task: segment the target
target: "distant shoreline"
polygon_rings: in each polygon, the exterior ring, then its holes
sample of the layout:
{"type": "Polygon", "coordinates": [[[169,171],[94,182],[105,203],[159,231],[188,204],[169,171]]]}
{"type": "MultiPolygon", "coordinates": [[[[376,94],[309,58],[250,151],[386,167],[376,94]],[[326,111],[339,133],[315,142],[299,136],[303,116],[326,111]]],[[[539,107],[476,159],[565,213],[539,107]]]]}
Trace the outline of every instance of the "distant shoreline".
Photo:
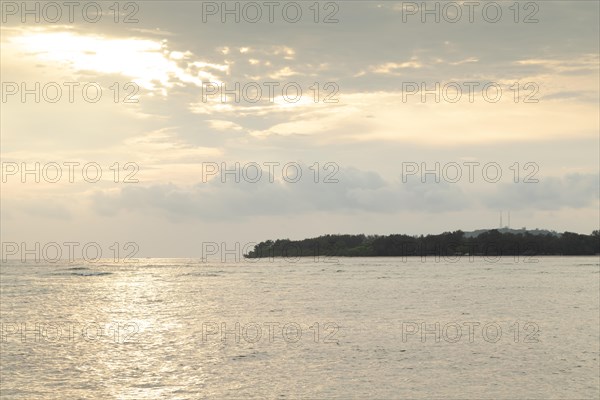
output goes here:
{"type": "Polygon", "coordinates": [[[397,234],[387,235],[350,235],[344,234],[328,235],[293,241],[288,239],[268,240],[257,244],[252,251],[244,255],[245,258],[288,258],[311,257],[460,257],[543,256],[589,256],[600,255],[600,231],[595,231],[589,235],[566,232],[560,233],[548,231],[515,231],[509,230],[505,232],[495,229],[467,233],[462,231],[446,232],[438,235],[414,236],[397,234]]]}

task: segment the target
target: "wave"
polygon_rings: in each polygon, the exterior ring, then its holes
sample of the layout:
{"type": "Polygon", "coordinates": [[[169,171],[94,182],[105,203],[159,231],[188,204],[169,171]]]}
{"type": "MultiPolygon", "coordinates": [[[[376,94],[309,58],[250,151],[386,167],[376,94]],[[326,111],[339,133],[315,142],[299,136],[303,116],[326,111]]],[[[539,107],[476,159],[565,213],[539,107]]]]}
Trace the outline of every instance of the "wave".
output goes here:
{"type": "Polygon", "coordinates": [[[110,272],[73,272],[75,273],[71,273],[71,275],[80,276],[97,276],[112,275],[112,273],[110,272]]]}

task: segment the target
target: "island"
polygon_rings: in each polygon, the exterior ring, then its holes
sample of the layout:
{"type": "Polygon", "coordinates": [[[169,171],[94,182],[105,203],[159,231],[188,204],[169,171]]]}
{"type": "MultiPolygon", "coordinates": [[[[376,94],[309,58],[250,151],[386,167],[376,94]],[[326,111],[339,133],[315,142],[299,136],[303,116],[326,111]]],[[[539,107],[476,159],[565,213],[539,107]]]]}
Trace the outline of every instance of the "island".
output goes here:
{"type": "Polygon", "coordinates": [[[382,235],[346,234],[331,234],[300,240],[279,239],[260,242],[243,257],[250,258],[270,258],[283,257],[287,258],[329,256],[352,257],[388,257],[429,256],[451,257],[462,256],[485,256],[489,257],[510,256],[554,255],[577,256],[600,255],[600,231],[596,230],[589,235],[570,232],[559,233],[552,231],[501,228],[503,229],[485,229],[469,232],[464,232],[460,230],[433,235],[425,235],[413,236],[401,234],[382,235]]]}

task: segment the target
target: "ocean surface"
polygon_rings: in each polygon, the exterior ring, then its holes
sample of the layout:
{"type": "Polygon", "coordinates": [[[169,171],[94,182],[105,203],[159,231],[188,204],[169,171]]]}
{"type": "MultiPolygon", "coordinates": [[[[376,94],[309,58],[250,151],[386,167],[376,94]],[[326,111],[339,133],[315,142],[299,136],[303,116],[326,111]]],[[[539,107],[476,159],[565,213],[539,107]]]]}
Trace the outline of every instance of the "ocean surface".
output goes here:
{"type": "Polygon", "coordinates": [[[455,262],[415,258],[358,258],[242,261],[225,263],[192,259],[140,259],[137,264],[104,262],[46,264],[7,262],[0,265],[1,298],[0,305],[0,398],[5,399],[199,399],[203,398],[340,399],[596,399],[600,396],[599,257],[542,257],[524,260],[507,257],[497,260],[465,257],[455,262]]]}

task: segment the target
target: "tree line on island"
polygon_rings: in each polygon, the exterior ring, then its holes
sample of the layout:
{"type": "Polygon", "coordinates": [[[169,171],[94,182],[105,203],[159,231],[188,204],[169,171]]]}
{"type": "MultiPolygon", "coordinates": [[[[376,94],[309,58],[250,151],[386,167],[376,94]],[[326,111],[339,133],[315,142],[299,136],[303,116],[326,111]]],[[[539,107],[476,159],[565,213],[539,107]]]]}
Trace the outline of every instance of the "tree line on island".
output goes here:
{"type": "Polygon", "coordinates": [[[466,255],[495,257],[500,256],[567,255],[600,255],[600,233],[597,229],[589,235],[568,232],[558,233],[533,234],[528,231],[518,232],[503,232],[493,229],[471,236],[460,230],[436,235],[414,236],[400,234],[384,235],[345,234],[325,235],[314,238],[293,241],[288,239],[269,240],[256,244],[253,250],[244,255],[247,258],[270,258],[281,257],[290,258],[315,256],[337,256],[360,257],[393,256],[436,256],[453,257],[466,255]]]}

